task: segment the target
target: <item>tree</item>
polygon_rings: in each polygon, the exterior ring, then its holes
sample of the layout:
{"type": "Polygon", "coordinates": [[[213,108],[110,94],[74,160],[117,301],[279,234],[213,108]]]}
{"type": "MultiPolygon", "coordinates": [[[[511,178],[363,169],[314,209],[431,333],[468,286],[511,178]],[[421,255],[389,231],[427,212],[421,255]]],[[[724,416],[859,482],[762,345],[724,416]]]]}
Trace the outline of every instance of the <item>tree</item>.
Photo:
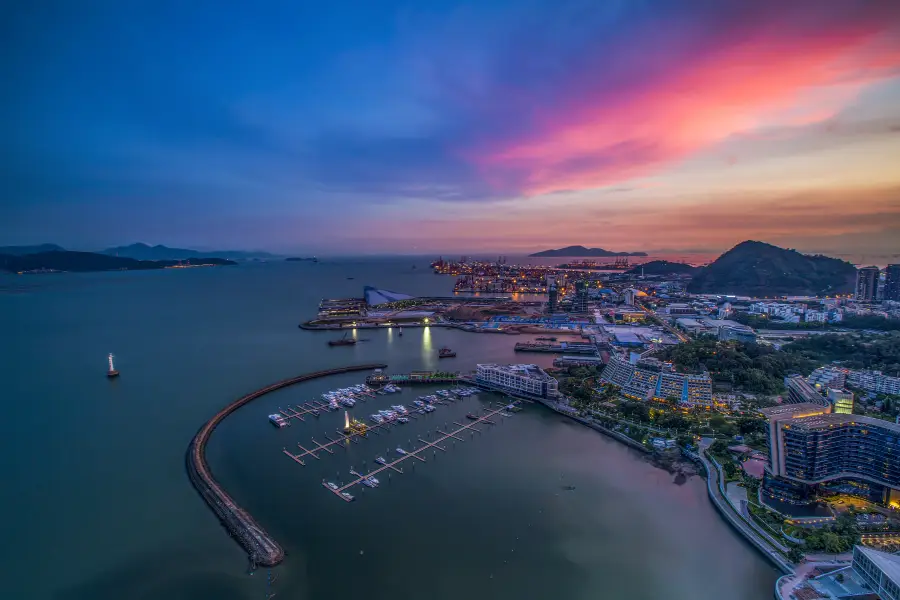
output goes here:
{"type": "Polygon", "coordinates": [[[723,469],[725,474],[727,478],[732,479],[736,478],[738,474],[738,469],[735,464],[731,461],[724,462],[723,469]]]}
{"type": "Polygon", "coordinates": [[[804,557],[804,553],[800,549],[800,548],[796,546],[792,546],[789,551],[787,556],[790,561],[794,563],[799,563],[804,557]]]}
{"type": "Polygon", "coordinates": [[[709,450],[712,454],[716,454],[723,455],[727,453],[728,444],[723,440],[716,440],[710,445],[709,450]]]}

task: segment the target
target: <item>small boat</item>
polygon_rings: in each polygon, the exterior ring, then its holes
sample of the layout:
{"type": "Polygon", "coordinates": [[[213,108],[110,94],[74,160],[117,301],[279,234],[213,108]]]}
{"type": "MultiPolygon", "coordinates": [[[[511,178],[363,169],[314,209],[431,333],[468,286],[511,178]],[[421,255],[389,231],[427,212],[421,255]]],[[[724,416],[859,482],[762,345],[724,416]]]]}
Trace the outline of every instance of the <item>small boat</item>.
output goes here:
{"type": "Polygon", "coordinates": [[[397,420],[398,423],[405,424],[409,422],[409,419],[406,417],[401,417],[397,418],[397,420]]]}
{"type": "Polygon", "coordinates": [[[343,346],[354,345],[357,343],[357,339],[347,337],[348,333],[345,333],[343,337],[335,340],[329,340],[328,343],[329,346],[343,346]]]}
{"type": "Polygon", "coordinates": [[[379,456],[380,457],[376,457],[375,461],[380,464],[385,465],[387,464],[387,462],[383,457],[379,456]]]}
{"type": "Polygon", "coordinates": [[[438,357],[443,358],[456,357],[456,352],[448,347],[443,347],[439,349],[438,357]]]}
{"type": "Polygon", "coordinates": [[[401,455],[406,455],[407,453],[403,448],[399,447],[397,447],[396,450],[397,453],[401,455]]]}
{"type": "Polygon", "coordinates": [[[337,485],[335,483],[331,482],[323,482],[323,485],[333,491],[335,491],[339,489],[337,485]]]}
{"type": "Polygon", "coordinates": [[[403,330],[401,325],[398,329],[398,335],[401,336],[403,335],[403,330]]]}
{"type": "Polygon", "coordinates": [[[478,420],[479,417],[472,413],[468,413],[467,415],[466,413],[466,417],[471,420],[478,420]]]}
{"type": "Polygon", "coordinates": [[[362,479],[362,484],[368,487],[373,488],[377,487],[377,484],[373,483],[370,479],[366,478],[362,479]]]}
{"type": "Polygon", "coordinates": [[[347,492],[341,492],[341,496],[347,500],[348,501],[353,501],[355,497],[347,492]]]}

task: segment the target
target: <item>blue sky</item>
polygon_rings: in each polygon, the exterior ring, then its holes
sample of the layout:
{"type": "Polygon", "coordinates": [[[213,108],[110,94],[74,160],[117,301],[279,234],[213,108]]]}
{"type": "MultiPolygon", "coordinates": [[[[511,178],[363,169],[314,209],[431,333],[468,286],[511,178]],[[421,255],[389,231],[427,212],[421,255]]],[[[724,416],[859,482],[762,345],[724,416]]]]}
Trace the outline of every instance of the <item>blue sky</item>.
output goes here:
{"type": "Polygon", "coordinates": [[[2,99],[3,156],[0,244],[53,241],[70,247],[91,248],[141,241],[186,246],[334,252],[516,251],[578,242],[624,250],[683,249],[723,250],[748,237],[828,253],[900,252],[900,176],[895,162],[900,150],[900,10],[893,2],[848,0],[782,1],[499,1],[495,2],[136,2],[44,3],[7,9],[0,73],[8,88],[2,99]]]}

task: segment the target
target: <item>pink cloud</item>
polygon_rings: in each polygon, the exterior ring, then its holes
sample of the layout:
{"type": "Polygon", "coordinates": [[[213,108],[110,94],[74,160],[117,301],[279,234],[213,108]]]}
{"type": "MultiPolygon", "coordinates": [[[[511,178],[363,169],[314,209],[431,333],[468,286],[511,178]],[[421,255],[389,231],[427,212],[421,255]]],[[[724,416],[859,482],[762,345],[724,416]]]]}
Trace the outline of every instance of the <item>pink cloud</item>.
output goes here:
{"type": "MultiPolygon", "coordinates": [[[[823,121],[836,115],[866,84],[897,74],[900,67],[900,35],[898,31],[898,11],[886,2],[868,10],[838,12],[826,18],[796,13],[775,19],[763,19],[735,29],[719,46],[679,55],[667,69],[616,89],[573,80],[571,97],[560,105],[538,109],[525,135],[481,145],[467,155],[494,187],[535,195],[564,190],[589,189],[649,174],[733,135],[773,125],[796,125],[823,121]]],[[[666,41],[659,48],[647,39],[646,52],[667,53],[666,41]]],[[[581,76],[590,81],[590,72],[581,76]]]]}

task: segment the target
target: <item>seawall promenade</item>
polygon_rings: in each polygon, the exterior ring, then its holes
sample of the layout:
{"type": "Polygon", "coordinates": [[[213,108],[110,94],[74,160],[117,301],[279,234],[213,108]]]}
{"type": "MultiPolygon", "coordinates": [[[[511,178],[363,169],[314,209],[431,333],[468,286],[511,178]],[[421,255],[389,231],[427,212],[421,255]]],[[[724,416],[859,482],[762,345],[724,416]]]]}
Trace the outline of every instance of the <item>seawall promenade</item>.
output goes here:
{"type": "Polygon", "coordinates": [[[301,382],[337,374],[386,368],[386,364],[363,364],[313,372],[277,382],[248,394],[227,405],[202,426],[189,444],[186,455],[186,467],[189,478],[198,492],[229,532],[248,553],[252,569],[259,565],[273,567],[284,559],[284,550],[253,518],[248,512],[238,505],[214,478],[205,456],[206,446],[215,428],[229,415],[250,402],[264,395],[301,382]]]}

